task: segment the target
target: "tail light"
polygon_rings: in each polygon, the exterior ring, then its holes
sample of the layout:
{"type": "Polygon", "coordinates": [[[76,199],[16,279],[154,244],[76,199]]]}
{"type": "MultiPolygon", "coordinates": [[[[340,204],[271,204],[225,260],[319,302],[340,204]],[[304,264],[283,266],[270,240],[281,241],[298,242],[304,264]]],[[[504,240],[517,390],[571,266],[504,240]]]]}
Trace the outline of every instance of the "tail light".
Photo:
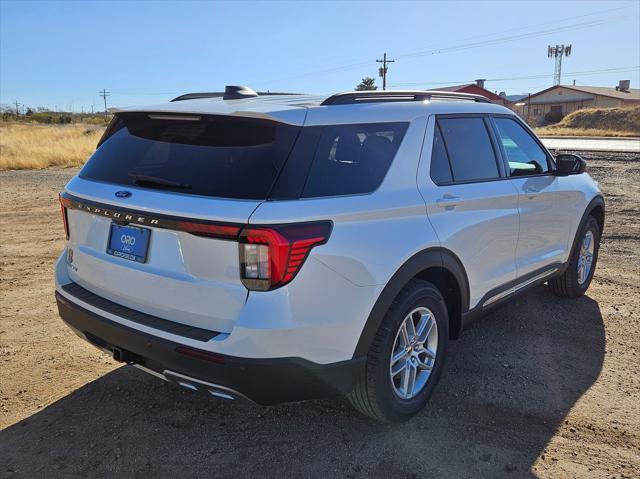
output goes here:
{"type": "Polygon", "coordinates": [[[69,226],[67,210],[67,202],[71,201],[65,198],[60,194],[59,193],[59,198],[61,210],[61,213],[66,239],[69,240],[69,226]]]}
{"type": "Polygon", "coordinates": [[[243,229],[239,237],[241,280],[246,287],[251,290],[266,291],[280,287],[290,282],[300,270],[310,251],[313,247],[324,243],[328,240],[332,226],[331,222],[317,222],[269,227],[256,227],[248,226],[243,229]]]}
{"type": "Polygon", "coordinates": [[[224,239],[237,240],[242,226],[230,224],[210,224],[180,221],[177,224],[177,228],[182,231],[185,231],[194,235],[220,239],[224,239]]]}

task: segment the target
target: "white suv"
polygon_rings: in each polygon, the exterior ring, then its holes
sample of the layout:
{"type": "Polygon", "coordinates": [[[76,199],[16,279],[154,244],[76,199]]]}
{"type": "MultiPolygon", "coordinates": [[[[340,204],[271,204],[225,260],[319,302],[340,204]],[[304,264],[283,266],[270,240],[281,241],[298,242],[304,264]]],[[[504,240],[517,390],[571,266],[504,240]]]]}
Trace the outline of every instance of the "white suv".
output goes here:
{"type": "Polygon", "coordinates": [[[529,287],[548,281],[550,291],[572,299],[585,293],[594,273],[604,218],[604,201],[596,184],[585,172],[585,160],[569,154],[553,158],[527,126],[511,111],[478,96],[430,91],[349,92],[322,98],[298,95],[259,95],[244,87],[228,87],[224,95],[190,94],[163,105],[118,112],[93,155],[60,195],[68,243],[56,266],[56,294],[61,317],[77,334],[121,360],[181,386],[227,399],[245,398],[264,405],[341,394],[363,413],[384,421],[404,421],[423,409],[442,372],[448,339],[457,338],[469,321],[529,287]]]}

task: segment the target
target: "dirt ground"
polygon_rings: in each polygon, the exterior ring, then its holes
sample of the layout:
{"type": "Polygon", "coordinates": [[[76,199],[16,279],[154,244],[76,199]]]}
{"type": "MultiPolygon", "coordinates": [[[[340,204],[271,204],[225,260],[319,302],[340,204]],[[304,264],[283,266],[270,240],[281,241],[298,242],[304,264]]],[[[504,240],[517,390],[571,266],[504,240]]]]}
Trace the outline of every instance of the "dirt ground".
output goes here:
{"type": "Polygon", "coordinates": [[[267,408],[214,400],[175,387],[130,367],[122,367],[75,336],[59,320],[54,302],[53,261],[64,244],[56,194],[76,170],[13,171],[0,173],[0,267],[0,477],[240,477],[452,477],[640,477],[640,209],[640,158],[636,155],[586,155],[590,172],[600,183],[607,200],[607,219],[598,269],[587,296],[573,301],[556,299],[541,285],[473,325],[458,341],[452,342],[444,375],[425,412],[403,425],[380,425],[357,414],[341,399],[316,401],[267,408]]]}

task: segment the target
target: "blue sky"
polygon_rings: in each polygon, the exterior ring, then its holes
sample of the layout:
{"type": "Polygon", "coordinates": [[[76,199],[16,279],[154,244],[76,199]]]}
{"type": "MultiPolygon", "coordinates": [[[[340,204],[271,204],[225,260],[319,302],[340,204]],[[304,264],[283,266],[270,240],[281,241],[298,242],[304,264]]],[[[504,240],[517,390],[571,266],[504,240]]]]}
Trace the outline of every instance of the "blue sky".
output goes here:
{"type": "Polygon", "coordinates": [[[109,106],[157,103],[189,91],[218,91],[226,84],[246,84],[255,89],[323,93],[353,89],[363,76],[378,76],[376,60],[385,52],[397,61],[389,66],[389,85],[396,88],[426,88],[462,83],[479,78],[488,78],[487,89],[512,93],[539,91],[552,83],[553,61],[546,54],[547,44],[573,44],[572,55],[563,61],[563,84],[614,86],[619,79],[630,79],[634,88],[640,87],[640,1],[428,2],[268,2],[111,1],[24,1],[0,0],[0,102],[76,110],[103,107],[98,91],[104,88],[110,91],[109,106]]]}

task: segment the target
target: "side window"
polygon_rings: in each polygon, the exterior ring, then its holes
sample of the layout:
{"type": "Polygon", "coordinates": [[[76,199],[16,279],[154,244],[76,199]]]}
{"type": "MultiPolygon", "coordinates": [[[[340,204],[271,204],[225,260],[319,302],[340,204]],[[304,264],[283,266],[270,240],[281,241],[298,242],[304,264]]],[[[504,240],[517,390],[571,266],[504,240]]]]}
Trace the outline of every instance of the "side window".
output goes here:
{"type": "Polygon", "coordinates": [[[435,128],[432,152],[430,171],[430,175],[433,181],[438,185],[452,182],[453,178],[447,153],[439,126],[436,124],[435,128]]]}
{"type": "Polygon", "coordinates": [[[517,121],[507,118],[494,118],[501,142],[505,152],[509,164],[510,176],[524,176],[548,173],[549,167],[546,153],[531,136],[517,121]]]}
{"type": "Polygon", "coordinates": [[[454,182],[492,179],[500,176],[493,147],[483,118],[477,117],[467,118],[443,118],[438,121],[449,156],[454,182]]]}
{"type": "Polygon", "coordinates": [[[333,125],[321,127],[320,138],[315,152],[308,152],[315,157],[301,197],[318,197],[368,193],[373,191],[379,186],[387,172],[408,127],[408,123],[376,123],[370,124],[333,125]]]}

